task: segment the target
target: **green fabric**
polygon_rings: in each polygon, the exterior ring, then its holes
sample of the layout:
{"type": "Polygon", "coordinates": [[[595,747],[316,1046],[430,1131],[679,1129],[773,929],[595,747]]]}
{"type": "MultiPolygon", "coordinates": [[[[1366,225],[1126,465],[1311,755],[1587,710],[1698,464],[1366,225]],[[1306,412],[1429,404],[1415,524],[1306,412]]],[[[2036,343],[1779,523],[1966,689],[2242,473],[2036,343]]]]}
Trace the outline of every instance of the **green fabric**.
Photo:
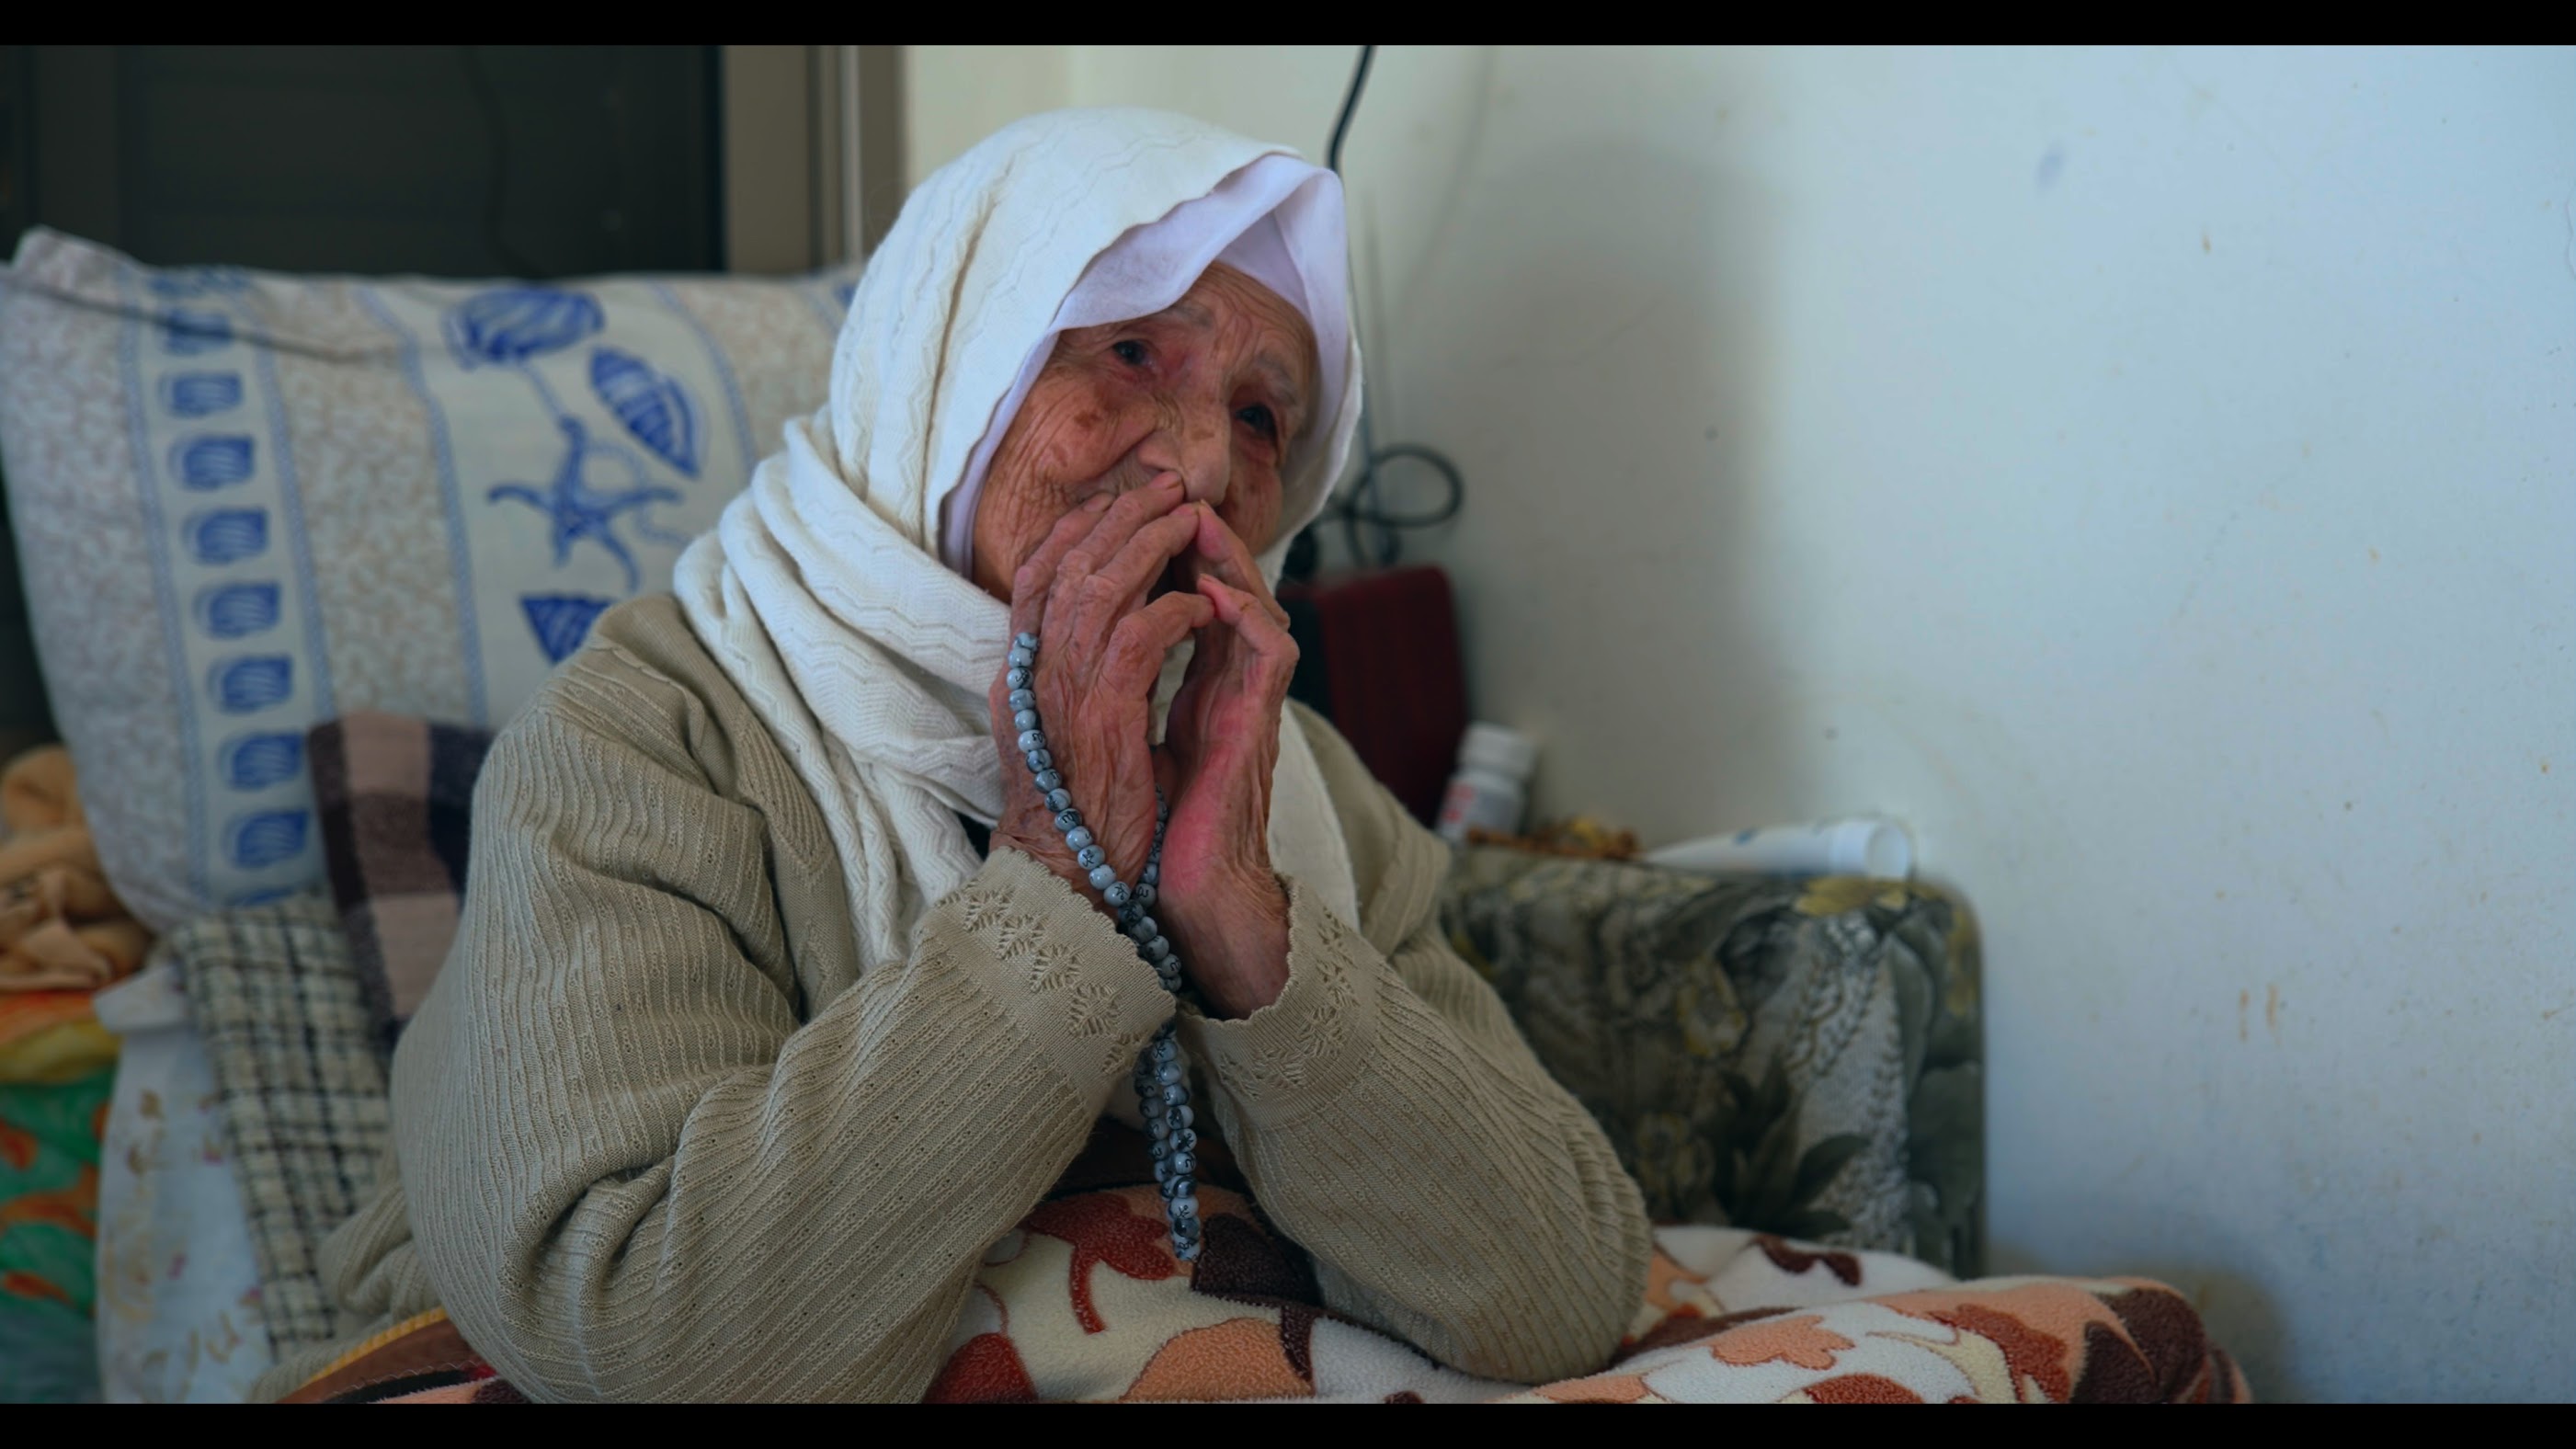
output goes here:
{"type": "Polygon", "coordinates": [[[92,1318],[95,1296],[95,1248],[101,1125],[115,1075],[112,1066],[65,1085],[0,1084],[0,1403],[91,1402],[99,1395],[92,1318]]]}
{"type": "Polygon", "coordinates": [[[1928,886],[1845,877],[1796,880],[1691,875],[1629,863],[1559,858],[1479,846],[1459,852],[1444,891],[1444,921],[1459,951],[1492,981],[1543,1062],[1594,1113],[1641,1188],[1656,1221],[1728,1224],[1851,1247],[1905,1252],[1966,1278],[1982,1272],[1983,1120],[1977,931],[1965,904],[1928,886]]]}

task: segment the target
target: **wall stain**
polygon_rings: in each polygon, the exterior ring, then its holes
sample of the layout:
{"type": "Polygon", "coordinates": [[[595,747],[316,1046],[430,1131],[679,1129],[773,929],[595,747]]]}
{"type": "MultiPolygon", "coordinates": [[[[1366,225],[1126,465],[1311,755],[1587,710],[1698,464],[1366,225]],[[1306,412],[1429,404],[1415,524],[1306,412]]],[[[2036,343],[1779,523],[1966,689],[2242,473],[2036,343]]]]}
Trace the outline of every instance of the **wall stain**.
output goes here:
{"type": "Polygon", "coordinates": [[[2214,559],[2229,533],[2241,516],[2242,509],[2231,511],[2212,536],[2190,577],[2169,622],[2168,627],[2180,622],[2205,579],[2214,559]]]}
{"type": "Polygon", "coordinates": [[[2241,1043],[2249,1040],[2248,1024],[2249,1026],[2250,990],[2239,990],[2239,1038],[2241,1043]]]}
{"type": "Polygon", "coordinates": [[[2267,999],[2265,1013],[2267,1030],[2278,1040],[2278,1017],[2281,1000],[2281,995],[2277,984],[2267,985],[2267,999]]]}

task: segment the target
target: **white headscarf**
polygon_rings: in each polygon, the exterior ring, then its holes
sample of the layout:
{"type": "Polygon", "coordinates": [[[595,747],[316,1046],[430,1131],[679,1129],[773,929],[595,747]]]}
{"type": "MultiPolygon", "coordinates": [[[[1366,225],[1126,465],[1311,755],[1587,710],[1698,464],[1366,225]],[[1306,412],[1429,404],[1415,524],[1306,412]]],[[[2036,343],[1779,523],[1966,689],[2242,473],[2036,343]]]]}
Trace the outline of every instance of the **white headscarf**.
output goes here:
{"type": "MultiPolygon", "coordinates": [[[[1346,240],[1339,180],[1289,153],[1172,113],[1121,109],[1051,112],[1004,128],[921,184],[869,264],[836,347],[827,406],[785,428],[785,446],[679,561],[674,586],[692,627],[777,739],[824,813],[845,869],[865,969],[907,956],[913,924],[980,867],[954,816],[996,820],[1004,784],[985,699],[1007,651],[1008,609],[966,577],[964,540],[944,550],[935,522],[960,486],[975,486],[1059,331],[1153,313],[1179,299],[1214,259],[1237,265],[1302,309],[1318,339],[1323,383],[1318,415],[1292,450],[1277,541],[1261,560],[1274,579],[1288,539],[1316,514],[1345,461],[1358,417],[1361,366],[1349,318],[1346,240]]],[[[1269,836],[1273,862],[1355,926],[1358,912],[1348,853],[1310,750],[1291,715],[1283,720],[1269,836]]],[[[947,533],[971,538],[972,501],[946,511],[947,533]]]]}

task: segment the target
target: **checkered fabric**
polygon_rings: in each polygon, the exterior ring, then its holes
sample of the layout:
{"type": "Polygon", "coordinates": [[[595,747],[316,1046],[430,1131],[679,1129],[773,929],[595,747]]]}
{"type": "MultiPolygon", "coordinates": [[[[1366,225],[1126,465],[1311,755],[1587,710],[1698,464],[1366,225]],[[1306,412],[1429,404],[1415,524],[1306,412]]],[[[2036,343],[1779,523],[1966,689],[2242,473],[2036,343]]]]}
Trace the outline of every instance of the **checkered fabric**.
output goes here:
{"type": "Polygon", "coordinates": [[[263,1288],[262,1312],[279,1355],[344,1337],[360,1325],[332,1305],[321,1281],[315,1254],[328,1231],[352,1214],[371,1192],[391,1144],[385,1061],[339,919],[328,900],[312,894],[198,919],[170,932],[162,948],[179,962],[197,1024],[215,1069],[228,1148],[238,1176],[263,1288]]]}
{"type": "Polygon", "coordinates": [[[308,739],[329,880],[378,1040],[388,1050],[429,989],[457,928],[469,842],[468,816],[473,786],[492,736],[489,731],[376,713],[358,713],[315,727],[308,739]]]}

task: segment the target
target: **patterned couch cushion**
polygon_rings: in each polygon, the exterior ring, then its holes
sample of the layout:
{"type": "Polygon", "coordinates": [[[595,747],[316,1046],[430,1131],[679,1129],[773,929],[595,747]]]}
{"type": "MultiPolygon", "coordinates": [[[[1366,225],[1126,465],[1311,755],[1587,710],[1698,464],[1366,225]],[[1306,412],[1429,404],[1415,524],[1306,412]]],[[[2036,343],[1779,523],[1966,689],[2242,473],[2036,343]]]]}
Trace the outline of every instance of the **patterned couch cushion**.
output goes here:
{"type": "Polygon", "coordinates": [[[287,277],[221,268],[160,269],[39,229],[0,276],[0,436],[36,637],[59,724],[78,760],[101,855],[119,894],[153,927],[319,884],[324,872],[304,751],[307,727],[360,709],[485,725],[503,722],[614,601],[666,585],[677,552],[744,483],[787,419],[820,405],[850,277],[621,279],[530,285],[287,277]]]}
{"type": "Polygon", "coordinates": [[[1593,1111],[1638,1182],[1656,1221],[1733,1225],[1845,1247],[1903,1252],[1966,1278],[1982,1272],[1983,1127],[1977,933],[1966,905],[1927,886],[1842,876],[1803,880],[1696,876],[1642,865],[1547,857],[1482,846],[1461,853],[1444,900],[1445,920],[1461,952],[1489,977],[1548,1069],[1593,1111]]]}

